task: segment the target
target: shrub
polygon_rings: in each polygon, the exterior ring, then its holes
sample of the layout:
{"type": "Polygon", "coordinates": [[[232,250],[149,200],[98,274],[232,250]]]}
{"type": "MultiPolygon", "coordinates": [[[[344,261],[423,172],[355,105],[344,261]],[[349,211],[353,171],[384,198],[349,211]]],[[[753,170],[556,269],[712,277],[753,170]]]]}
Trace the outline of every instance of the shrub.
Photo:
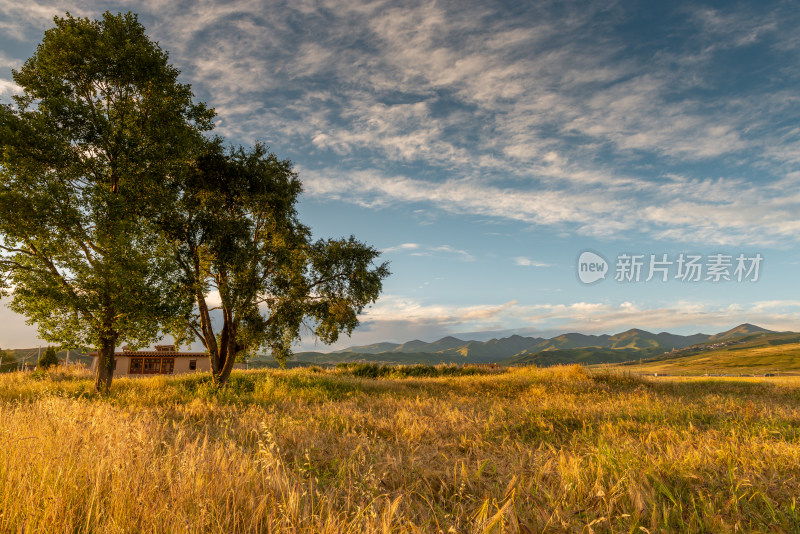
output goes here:
{"type": "Polygon", "coordinates": [[[37,364],[38,369],[46,370],[51,367],[59,365],[59,360],[57,356],[56,350],[52,347],[48,347],[43,355],[42,355],[37,364]]]}

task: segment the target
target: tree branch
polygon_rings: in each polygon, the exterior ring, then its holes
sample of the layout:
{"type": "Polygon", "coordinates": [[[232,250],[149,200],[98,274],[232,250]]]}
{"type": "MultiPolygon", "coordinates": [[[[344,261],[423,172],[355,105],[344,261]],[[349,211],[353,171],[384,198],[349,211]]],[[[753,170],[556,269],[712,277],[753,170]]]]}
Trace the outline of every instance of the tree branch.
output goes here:
{"type": "Polygon", "coordinates": [[[81,301],[79,296],[57,268],[50,258],[41,253],[32,242],[26,242],[26,244],[35,256],[36,256],[44,263],[48,270],[61,284],[74,300],[76,308],[77,308],[88,317],[90,317],[96,321],[96,317],[85,306],[81,305],[81,301]]]}

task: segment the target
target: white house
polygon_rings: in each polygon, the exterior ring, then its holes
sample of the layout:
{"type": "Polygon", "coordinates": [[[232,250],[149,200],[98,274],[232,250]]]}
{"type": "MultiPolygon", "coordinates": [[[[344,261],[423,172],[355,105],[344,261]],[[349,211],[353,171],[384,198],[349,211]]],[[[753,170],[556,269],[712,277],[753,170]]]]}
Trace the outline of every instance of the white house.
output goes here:
{"type": "MultiPolygon", "coordinates": [[[[210,371],[210,364],[208,352],[178,352],[174,345],[157,345],[154,351],[132,351],[127,346],[123,347],[122,352],[116,352],[114,360],[114,377],[133,377],[163,374],[170,375],[206,371],[210,371]]],[[[91,370],[96,370],[98,358],[97,352],[90,352],[89,356],[93,357],[91,370]]]]}

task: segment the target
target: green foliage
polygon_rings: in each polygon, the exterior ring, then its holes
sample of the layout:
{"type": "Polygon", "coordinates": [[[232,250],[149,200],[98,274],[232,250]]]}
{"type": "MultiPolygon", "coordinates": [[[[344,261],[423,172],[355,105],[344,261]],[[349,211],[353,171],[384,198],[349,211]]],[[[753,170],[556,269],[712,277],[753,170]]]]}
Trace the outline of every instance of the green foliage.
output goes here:
{"type": "Polygon", "coordinates": [[[0,348],[0,373],[5,372],[11,372],[15,370],[18,363],[16,358],[13,352],[7,351],[0,348]]]}
{"type": "Polygon", "coordinates": [[[303,188],[289,161],[281,160],[259,143],[251,150],[236,148],[225,150],[219,138],[208,143],[206,152],[197,159],[194,171],[188,174],[183,185],[183,196],[174,213],[164,219],[165,231],[172,236],[187,281],[187,296],[195,300],[197,314],[176,337],[180,339],[198,337],[209,351],[215,382],[224,384],[237,357],[243,353],[256,354],[261,347],[269,349],[278,361],[285,362],[291,355],[291,344],[300,339],[301,327],[306,326],[324,343],[334,343],[341,333],[350,334],[358,324],[358,314],[379,296],[383,280],[389,273],[387,264],[373,265],[379,252],[352,237],[344,239],[311,241],[311,231],[298,220],[295,206],[303,188]],[[207,296],[213,289],[219,292],[222,323],[218,331],[213,328],[207,296]]]}
{"type": "Polygon", "coordinates": [[[508,365],[535,365],[541,367],[570,364],[594,365],[598,364],[634,361],[651,356],[657,349],[615,349],[591,347],[587,348],[559,349],[540,351],[531,354],[524,352],[503,362],[508,365]]]}
{"type": "Polygon", "coordinates": [[[37,368],[46,370],[51,367],[59,365],[59,360],[55,348],[48,346],[44,353],[39,360],[37,364],[37,368]]]}
{"type": "Polygon", "coordinates": [[[190,86],[178,83],[178,71],[167,63],[167,54],[146,36],[135,15],[105,13],[100,20],[58,16],[32,57],[13,75],[23,94],[14,97],[15,105],[0,105],[0,285],[12,295],[11,308],[38,325],[41,338],[67,346],[96,346],[106,356],[98,369],[98,386],[110,387],[111,353],[119,340],[138,346],[156,340],[165,321],[188,312],[177,291],[180,275],[153,223],[176,200],[175,178],[180,176],[205,130],[210,129],[213,112],[192,102],[190,86]]]}
{"type": "Polygon", "coordinates": [[[395,379],[402,378],[425,377],[466,376],[495,373],[497,371],[473,366],[443,365],[427,365],[423,364],[409,365],[383,365],[375,363],[338,363],[335,367],[336,374],[344,374],[364,378],[390,378],[395,379]]]}
{"type": "Polygon", "coordinates": [[[38,369],[36,370],[31,372],[30,377],[31,380],[39,381],[43,381],[47,378],[47,374],[44,369],[38,369]]]}

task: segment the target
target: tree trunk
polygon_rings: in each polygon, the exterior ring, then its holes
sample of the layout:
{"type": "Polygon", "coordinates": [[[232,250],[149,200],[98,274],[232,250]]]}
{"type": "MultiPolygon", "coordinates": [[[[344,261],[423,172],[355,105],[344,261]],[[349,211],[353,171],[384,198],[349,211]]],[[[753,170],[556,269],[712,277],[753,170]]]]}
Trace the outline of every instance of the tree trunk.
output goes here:
{"type": "Polygon", "coordinates": [[[201,340],[209,354],[210,366],[214,382],[216,383],[216,378],[219,373],[220,353],[214,332],[209,310],[203,291],[203,287],[201,282],[203,274],[200,263],[200,257],[197,248],[193,246],[192,250],[193,270],[184,269],[194,282],[195,299],[198,306],[198,311],[202,336],[201,340]]]}
{"type": "Polygon", "coordinates": [[[219,380],[221,385],[226,384],[229,378],[238,355],[242,349],[236,342],[234,338],[230,338],[228,346],[227,357],[225,364],[221,370],[219,380]]]}
{"type": "Polygon", "coordinates": [[[224,314],[225,319],[221,337],[221,340],[224,340],[220,347],[220,353],[217,355],[216,362],[212,362],[212,373],[214,382],[217,387],[222,387],[226,385],[234,366],[237,355],[243,350],[236,341],[236,325],[229,319],[229,315],[224,314]]]}
{"type": "Polygon", "coordinates": [[[103,338],[100,341],[95,379],[95,391],[103,395],[108,394],[112,382],[114,370],[114,365],[115,339],[111,338],[103,338]]]}

